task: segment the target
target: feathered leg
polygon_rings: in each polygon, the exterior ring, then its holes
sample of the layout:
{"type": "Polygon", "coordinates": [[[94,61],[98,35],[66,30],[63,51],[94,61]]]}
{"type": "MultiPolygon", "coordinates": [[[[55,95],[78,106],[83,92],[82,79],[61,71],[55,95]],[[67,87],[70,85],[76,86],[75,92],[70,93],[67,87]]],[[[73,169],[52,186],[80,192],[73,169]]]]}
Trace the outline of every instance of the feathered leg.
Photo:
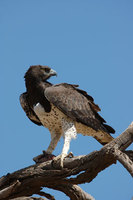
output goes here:
{"type": "Polygon", "coordinates": [[[33,158],[33,160],[37,163],[45,162],[46,161],[51,160],[56,156],[52,154],[52,153],[57,145],[58,142],[61,136],[61,134],[57,133],[59,134],[55,134],[52,130],[51,133],[51,141],[49,145],[47,150],[42,152],[44,153],[38,156],[33,158]]]}
{"type": "Polygon", "coordinates": [[[57,145],[58,142],[61,136],[61,135],[59,132],[58,134],[53,131],[49,131],[51,132],[51,141],[47,150],[45,151],[49,154],[51,154],[54,150],[57,145]]]}
{"type": "Polygon", "coordinates": [[[63,167],[63,161],[66,156],[67,156],[70,146],[71,139],[75,139],[77,135],[77,133],[74,123],[72,121],[68,121],[64,119],[63,118],[62,123],[63,131],[64,143],[61,155],[57,156],[54,160],[59,160],[60,162],[60,166],[63,167]]]}

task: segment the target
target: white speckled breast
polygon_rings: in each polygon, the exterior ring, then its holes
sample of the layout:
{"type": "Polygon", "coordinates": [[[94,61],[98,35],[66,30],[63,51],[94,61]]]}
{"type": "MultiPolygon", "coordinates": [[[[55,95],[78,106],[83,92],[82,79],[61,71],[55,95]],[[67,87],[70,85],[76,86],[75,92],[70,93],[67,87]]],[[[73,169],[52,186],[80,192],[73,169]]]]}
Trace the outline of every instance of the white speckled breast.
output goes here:
{"type": "Polygon", "coordinates": [[[34,111],[40,120],[43,125],[44,126],[49,129],[50,132],[54,132],[58,134],[63,134],[63,127],[61,126],[65,125],[63,123],[64,120],[71,123],[72,121],[75,125],[77,133],[82,133],[83,135],[94,136],[92,137],[97,137],[102,141],[111,141],[112,139],[112,138],[109,134],[105,132],[100,130],[98,131],[96,131],[90,127],[87,126],[81,123],[75,121],[75,122],[68,117],[56,107],[52,104],[52,107],[51,112],[47,113],[41,105],[42,104],[38,103],[34,106],[34,111]]]}
{"type": "Polygon", "coordinates": [[[50,130],[54,130],[53,131],[62,133],[62,119],[65,118],[64,112],[63,114],[58,108],[56,108],[53,104],[52,107],[51,112],[47,113],[41,105],[42,104],[38,103],[34,106],[34,111],[39,118],[41,122],[44,126],[50,130]]]}

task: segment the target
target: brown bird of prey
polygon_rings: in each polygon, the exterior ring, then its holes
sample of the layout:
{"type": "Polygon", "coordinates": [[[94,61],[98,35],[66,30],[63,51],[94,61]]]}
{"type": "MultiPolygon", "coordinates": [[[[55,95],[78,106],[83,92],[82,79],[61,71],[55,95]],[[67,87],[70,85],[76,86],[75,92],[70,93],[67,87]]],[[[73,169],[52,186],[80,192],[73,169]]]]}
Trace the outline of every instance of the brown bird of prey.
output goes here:
{"type": "Polygon", "coordinates": [[[63,160],[67,155],[70,145],[71,139],[75,139],[78,133],[85,135],[94,137],[97,141],[104,145],[112,140],[114,138],[109,134],[115,132],[113,128],[106,124],[106,122],[98,113],[100,110],[99,106],[95,104],[93,98],[85,91],[78,88],[78,85],[74,85],[66,83],[63,83],[54,85],[47,81],[51,76],[57,75],[56,71],[47,66],[35,65],[36,66],[31,66],[25,74],[24,79],[25,77],[26,92],[20,95],[20,101],[21,105],[27,116],[31,121],[38,125],[42,125],[47,128],[48,128],[51,134],[51,141],[46,151],[47,154],[52,154],[59,140],[63,135],[64,139],[64,143],[61,155],[60,156],[60,163],[63,167],[63,160]]]}

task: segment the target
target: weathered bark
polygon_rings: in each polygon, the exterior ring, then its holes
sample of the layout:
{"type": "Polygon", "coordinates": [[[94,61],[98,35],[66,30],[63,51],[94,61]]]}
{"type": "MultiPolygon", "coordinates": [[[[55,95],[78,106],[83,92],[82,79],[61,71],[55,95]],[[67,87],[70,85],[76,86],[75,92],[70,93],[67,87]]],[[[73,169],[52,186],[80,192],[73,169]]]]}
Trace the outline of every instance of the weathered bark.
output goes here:
{"type": "Polygon", "coordinates": [[[48,200],[45,198],[38,197],[40,198],[36,197],[17,197],[19,198],[14,198],[10,200],[48,200]]]}
{"type": "Polygon", "coordinates": [[[132,151],[124,151],[133,141],[133,122],[121,135],[106,145],[99,151],[92,152],[92,153],[87,155],[79,156],[72,158],[66,158],[64,162],[64,168],[62,169],[59,168],[57,163],[53,161],[49,161],[34,165],[28,167],[17,171],[11,174],[7,174],[7,175],[0,178],[0,199],[6,200],[16,198],[15,200],[19,197],[19,200],[26,198],[23,200],[36,199],[30,196],[34,194],[39,194],[46,197],[48,199],[55,199],[50,195],[39,191],[44,187],[47,187],[64,192],[68,196],[69,196],[71,200],[93,200],[95,199],[86,193],[77,185],[87,182],[91,182],[97,175],[100,172],[114,163],[119,160],[123,166],[127,169],[129,173],[133,176],[133,164],[132,160],[133,156],[132,151]],[[72,175],[74,176],[71,179],[70,176],[72,175]]]}

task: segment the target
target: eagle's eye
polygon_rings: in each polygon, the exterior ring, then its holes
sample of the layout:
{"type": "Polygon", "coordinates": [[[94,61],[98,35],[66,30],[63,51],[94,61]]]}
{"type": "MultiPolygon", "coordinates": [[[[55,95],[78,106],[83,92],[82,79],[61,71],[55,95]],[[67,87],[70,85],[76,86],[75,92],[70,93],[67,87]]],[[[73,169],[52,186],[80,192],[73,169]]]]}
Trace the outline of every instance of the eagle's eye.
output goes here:
{"type": "Polygon", "coordinates": [[[50,71],[50,69],[48,68],[44,68],[44,71],[47,73],[51,72],[50,71]]]}

